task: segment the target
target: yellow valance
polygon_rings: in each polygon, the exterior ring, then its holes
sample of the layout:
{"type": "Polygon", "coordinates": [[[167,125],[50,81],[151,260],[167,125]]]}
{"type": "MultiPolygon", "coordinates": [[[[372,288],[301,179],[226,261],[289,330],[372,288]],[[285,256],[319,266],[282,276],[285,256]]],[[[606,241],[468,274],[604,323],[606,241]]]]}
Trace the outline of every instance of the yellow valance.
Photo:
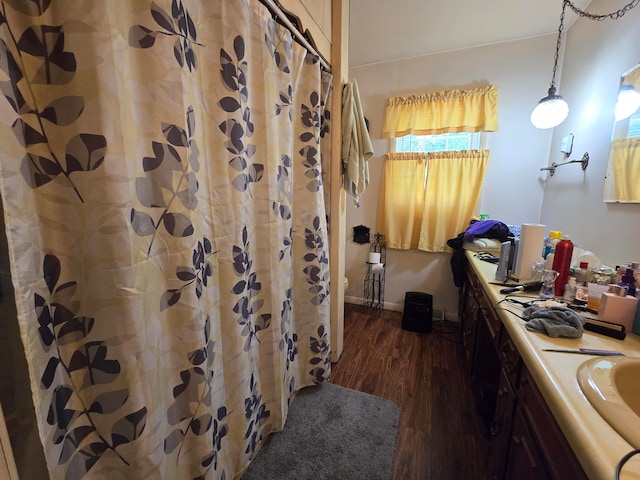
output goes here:
{"type": "Polygon", "coordinates": [[[427,158],[427,153],[419,152],[392,152],[385,154],[386,160],[395,161],[395,160],[399,161],[404,160],[414,160],[425,161],[427,158]]]}
{"type": "Polygon", "coordinates": [[[497,114],[498,96],[497,87],[493,85],[464,91],[460,90],[453,90],[407,97],[393,97],[388,99],[386,107],[385,121],[383,129],[383,138],[399,137],[409,134],[421,135],[461,132],[498,131],[497,114]]]}

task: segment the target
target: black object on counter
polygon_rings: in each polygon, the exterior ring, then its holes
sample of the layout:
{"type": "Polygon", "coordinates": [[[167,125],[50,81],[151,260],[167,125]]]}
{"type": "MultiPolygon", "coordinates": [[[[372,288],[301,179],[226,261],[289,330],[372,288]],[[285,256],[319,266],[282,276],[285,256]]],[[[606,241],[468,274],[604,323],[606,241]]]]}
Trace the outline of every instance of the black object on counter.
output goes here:
{"type": "Polygon", "coordinates": [[[500,290],[500,294],[514,293],[512,292],[526,291],[524,292],[540,290],[542,286],[542,281],[537,281],[535,282],[531,282],[525,283],[521,285],[512,287],[504,288],[500,290]]]}

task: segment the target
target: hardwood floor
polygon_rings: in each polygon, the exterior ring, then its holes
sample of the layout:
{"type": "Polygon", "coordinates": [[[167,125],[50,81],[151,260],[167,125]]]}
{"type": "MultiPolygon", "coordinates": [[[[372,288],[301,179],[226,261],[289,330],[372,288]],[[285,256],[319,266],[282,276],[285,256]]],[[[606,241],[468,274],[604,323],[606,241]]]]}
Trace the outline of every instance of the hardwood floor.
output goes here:
{"type": "Polygon", "coordinates": [[[481,433],[481,423],[474,411],[474,401],[471,394],[468,375],[464,368],[464,357],[458,331],[449,326],[435,326],[431,333],[416,333],[401,329],[402,313],[374,309],[346,303],[344,350],[341,359],[332,366],[332,383],[378,396],[395,402],[400,409],[400,416],[394,464],[393,480],[482,480],[488,478],[486,460],[488,443],[481,433]]]}

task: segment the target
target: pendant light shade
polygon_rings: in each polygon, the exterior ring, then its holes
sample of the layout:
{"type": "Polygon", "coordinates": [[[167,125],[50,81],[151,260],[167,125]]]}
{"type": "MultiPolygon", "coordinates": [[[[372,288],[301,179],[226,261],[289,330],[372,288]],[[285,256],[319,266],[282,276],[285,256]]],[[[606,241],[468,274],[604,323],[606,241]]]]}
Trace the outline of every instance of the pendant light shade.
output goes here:
{"type": "Polygon", "coordinates": [[[543,129],[553,128],[563,122],[567,117],[569,110],[569,106],[560,95],[556,95],[555,87],[553,85],[549,88],[548,95],[540,100],[531,114],[530,119],[532,123],[536,128],[543,129]]]}
{"type": "MultiPolygon", "coordinates": [[[[575,6],[571,0],[562,0],[562,10],[555,49],[553,71],[548,95],[540,100],[530,116],[531,121],[534,126],[541,129],[553,128],[563,122],[568,115],[569,109],[568,105],[560,95],[556,95],[555,83],[562,37],[564,27],[565,11],[567,6],[581,17],[585,17],[594,20],[603,20],[607,18],[616,20],[622,17],[628,11],[640,4],[640,0],[633,0],[622,8],[614,12],[606,14],[593,14],[582,10],[575,6]]],[[[632,115],[640,106],[640,93],[632,88],[621,90],[616,108],[616,121],[632,115]]]]}
{"type": "Polygon", "coordinates": [[[634,114],[640,106],[640,93],[630,85],[623,85],[620,90],[615,110],[615,120],[618,121],[625,119],[634,114]]]}

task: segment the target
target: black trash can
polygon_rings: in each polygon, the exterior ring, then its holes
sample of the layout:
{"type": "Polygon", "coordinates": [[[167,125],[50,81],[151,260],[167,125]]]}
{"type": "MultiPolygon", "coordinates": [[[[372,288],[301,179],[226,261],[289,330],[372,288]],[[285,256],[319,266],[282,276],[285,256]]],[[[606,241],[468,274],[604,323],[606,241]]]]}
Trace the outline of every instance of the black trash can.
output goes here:
{"type": "Polygon", "coordinates": [[[415,332],[428,333],[432,331],[433,303],[433,299],[431,294],[420,292],[406,292],[403,312],[402,325],[402,329],[415,332]]]}

